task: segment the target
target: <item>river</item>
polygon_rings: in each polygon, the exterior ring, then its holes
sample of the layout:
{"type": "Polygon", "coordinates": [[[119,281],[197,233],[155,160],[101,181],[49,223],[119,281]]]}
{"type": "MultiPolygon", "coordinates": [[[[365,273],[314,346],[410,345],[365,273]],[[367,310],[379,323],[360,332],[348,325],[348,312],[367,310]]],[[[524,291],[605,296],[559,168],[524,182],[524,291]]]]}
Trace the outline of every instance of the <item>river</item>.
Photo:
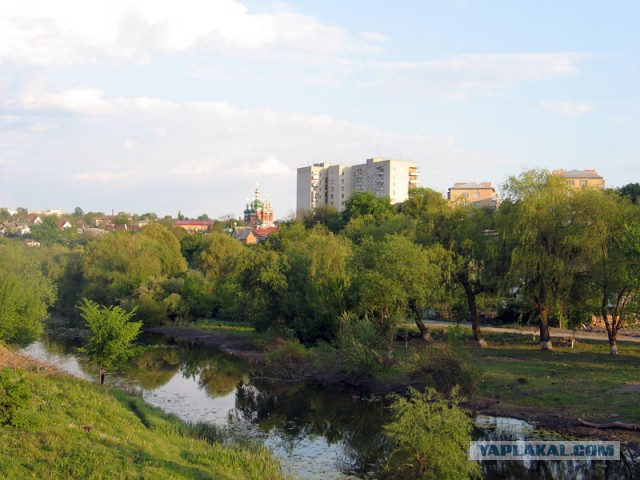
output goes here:
{"type": "MultiPolygon", "coordinates": [[[[380,431],[388,418],[387,399],[377,395],[323,388],[308,384],[270,381],[257,378],[251,374],[250,365],[243,360],[207,346],[186,344],[164,344],[146,351],[124,370],[107,375],[106,384],[136,392],[149,403],[190,422],[205,422],[213,424],[233,436],[263,442],[282,463],[285,472],[306,479],[374,478],[388,450],[380,431]]],[[[640,478],[640,462],[625,450],[622,461],[596,462],[553,462],[535,461],[483,462],[485,478],[514,479],[579,479],[640,478]]],[[[98,380],[98,371],[82,356],[75,352],[80,340],[49,335],[23,349],[26,355],[56,366],[78,377],[93,381],[98,380]]],[[[475,439],[546,439],[559,439],[553,432],[540,432],[525,422],[513,419],[481,417],[476,419],[475,439]]]]}

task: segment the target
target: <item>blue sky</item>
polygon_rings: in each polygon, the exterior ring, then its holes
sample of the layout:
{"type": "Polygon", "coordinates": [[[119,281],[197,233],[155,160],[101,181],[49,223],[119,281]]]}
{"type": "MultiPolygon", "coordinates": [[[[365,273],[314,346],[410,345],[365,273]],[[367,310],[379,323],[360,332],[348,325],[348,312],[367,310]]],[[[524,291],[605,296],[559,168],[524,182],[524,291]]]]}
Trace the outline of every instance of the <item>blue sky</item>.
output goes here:
{"type": "Polygon", "coordinates": [[[489,181],[498,186],[526,168],[596,169],[612,187],[640,181],[640,1],[511,1],[433,0],[365,1],[303,0],[288,2],[218,0],[144,1],[25,0],[4,3],[0,16],[0,207],[98,211],[156,212],[160,215],[240,215],[256,184],[272,200],[278,219],[288,217],[295,208],[296,168],[323,161],[356,164],[375,156],[412,160],[420,167],[422,185],[444,193],[456,181],[489,181]]]}

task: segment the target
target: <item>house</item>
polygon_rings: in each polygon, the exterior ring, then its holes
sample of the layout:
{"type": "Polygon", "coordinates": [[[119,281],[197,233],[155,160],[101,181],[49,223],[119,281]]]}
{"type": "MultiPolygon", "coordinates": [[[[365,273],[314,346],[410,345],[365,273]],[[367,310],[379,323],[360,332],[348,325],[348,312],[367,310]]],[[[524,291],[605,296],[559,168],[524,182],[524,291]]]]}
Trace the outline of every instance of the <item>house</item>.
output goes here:
{"type": "Polygon", "coordinates": [[[56,222],[59,229],[61,230],[69,228],[73,227],[72,226],[69,221],[63,220],[65,221],[60,221],[56,222]]]}
{"type": "Polygon", "coordinates": [[[274,225],[269,226],[264,226],[258,227],[253,229],[253,233],[256,238],[258,242],[262,242],[273,232],[278,232],[278,226],[274,225]]]}
{"type": "Polygon", "coordinates": [[[480,207],[486,207],[496,209],[499,204],[499,198],[495,189],[490,182],[484,182],[478,183],[472,182],[468,183],[461,182],[455,183],[453,187],[449,188],[447,196],[450,204],[459,205],[474,205],[480,207]]]}
{"type": "Polygon", "coordinates": [[[572,170],[568,171],[563,169],[553,170],[551,174],[565,177],[569,186],[573,188],[585,188],[583,187],[604,189],[605,185],[603,177],[597,174],[596,170],[572,170]]]}
{"type": "Polygon", "coordinates": [[[235,226],[233,230],[231,236],[235,239],[246,245],[252,245],[257,243],[257,239],[253,232],[251,227],[239,227],[235,226]]]}
{"type": "Polygon", "coordinates": [[[33,214],[29,214],[27,218],[27,223],[30,224],[42,224],[42,220],[39,215],[33,214]]]}
{"type": "Polygon", "coordinates": [[[178,227],[183,229],[192,234],[198,232],[207,232],[211,231],[214,225],[215,221],[193,220],[178,220],[174,222],[174,227],[178,227]]]}

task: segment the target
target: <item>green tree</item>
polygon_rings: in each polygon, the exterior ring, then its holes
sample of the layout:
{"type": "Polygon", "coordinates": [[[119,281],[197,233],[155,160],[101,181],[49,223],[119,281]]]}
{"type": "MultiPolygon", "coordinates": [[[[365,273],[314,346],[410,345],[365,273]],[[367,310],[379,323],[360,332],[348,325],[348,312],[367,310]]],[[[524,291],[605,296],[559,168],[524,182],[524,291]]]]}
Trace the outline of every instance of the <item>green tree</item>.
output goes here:
{"type": "Polygon", "coordinates": [[[428,389],[423,393],[409,387],[409,398],[393,395],[394,402],[391,406],[393,421],[384,426],[384,432],[394,445],[386,468],[392,478],[439,479],[458,479],[481,478],[481,472],[479,464],[466,460],[474,423],[468,413],[458,406],[462,399],[457,396],[457,387],[452,391],[450,398],[443,398],[434,389],[428,389]]]}
{"type": "Polygon", "coordinates": [[[388,338],[390,347],[397,323],[407,317],[413,318],[425,339],[430,339],[429,332],[422,319],[424,309],[437,301],[441,293],[442,281],[442,271],[440,263],[444,254],[443,249],[438,246],[426,249],[414,243],[406,237],[396,235],[387,237],[382,241],[376,242],[369,237],[356,249],[351,263],[352,279],[350,291],[352,306],[359,316],[370,315],[382,334],[388,338]]]}
{"type": "Polygon", "coordinates": [[[592,297],[581,300],[589,305],[592,313],[600,316],[607,330],[611,354],[617,355],[617,334],[623,323],[623,316],[626,309],[640,290],[640,211],[625,198],[619,196],[613,192],[591,189],[586,189],[578,193],[575,204],[575,221],[576,231],[573,241],[579,250],[582,270],[581,274],[585,275],[591,287],[592,297]]]}
{"type": "Polygon", "coordinates": [[[38,338],[42,334],[44,321],[48,318],[48,307],[54,304],[56,296],[56,290],[53,282],[43,274],[37,261],[27,256],[21,246],[0,241],[0,342],[26,344],[38,338]]]}
{"type": "Polygon", "coordinates": [[[348,223],[351,219],[370,214],[377,218],[393,213],[397,210],[391,205],[389,197],[380,197],[370,192],[354,192],[345,203],[345,208],[342,213],[345,223],[348,223]]]}
{"type": "Polygon", "coordinates": [[[283,294],[281,309],[284,320],[302,342],[311,343],[321,339],[331,341],[335,338],[337,317],[346,307],[346,292],[350,282],[347,270],[347,264],[351,254],[351,244],[347,239],[333,235],[323,226],[318,226],[307,233],[296,242],[283,242],[283,254],[289,266],[287,273],[287,291],[283,294]]]}
{"type": "Polygon", "coordinates": [[[336,208],[328,204],[324,204],[309,211],[305,211],[302,218],[302,221],[306,228],[310,229],[311,228],[318,224],[326,226],[332,233],[337,233],[342,229],[344,225],[342,216],[336,208]]]}
{"type": "Polygon", "coordinates": [[[62,232],[58,226],[58,218],[52,215],[44,217],[41,224],[35,224],[30,227],[31,231],[31,237],[39,242],[50,244],[61,240],[62,236],[62,232]]]}
{"type": "Polygon", "coordinates": [[[617,190],[620,196],[626,197],[630,199],[632,203],[636,204],[638,201],[638,197],[640,197],[640,183],[630,183],[621,187],[617,190]]]}
{"type": "Polygon", "coordinates": [[[551,175],[547,170],[531,170],[523,172],[519,177],[511,177],[504,186],[506,196],[500,208],[500,230],[510,254],[510,265],[506,277],[509,286],[533,306],[539,321],[541,348],[547,350],[553,349],[549,331],[549,316],[558,313],[561,299],[567,295],[572,285],[573,278],[572,259],[576,254],[575,250],[567,240],[571,232],[574,212],[570,198],[576,192],[570,188],[563,177],[551,175]]]}
{"type": "Polygon", "coordinates": [[[105,370],[116,368],[123,365],[128,360],[138,354],[141,350],[134,343],[140,332],[143,323],[131,321],[135,314],[135,309],[129,312],[117,306],[103,306],[85,298],[77,306],[86,322],[86,326],[91,330],[88,345],[78,350],[87,354],[91,361],[100,368],[100,384],[104,385],[105,370]]]}
{"type": "Polygon", "coordinates": [[[475,339],[480,347],[486,346],[480,327],[480,315],[478,309],[478,296],[496,290],[499,276],[501,247],[495,228],[495,212],[490,209],[472,206],[454,206],[439,232],[440,241],[447,250],[450,256],[449,269],[449,278],[463,289],[475,339]]]}

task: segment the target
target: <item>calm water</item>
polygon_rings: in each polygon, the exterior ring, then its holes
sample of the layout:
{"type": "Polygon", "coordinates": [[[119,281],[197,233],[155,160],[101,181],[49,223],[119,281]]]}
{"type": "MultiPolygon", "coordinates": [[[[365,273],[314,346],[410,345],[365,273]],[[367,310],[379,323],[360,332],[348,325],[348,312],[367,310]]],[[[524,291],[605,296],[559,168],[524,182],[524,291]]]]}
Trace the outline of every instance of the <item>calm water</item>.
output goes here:
{"type": "MultiPolygon", "coordinates": [[[[324,389],[305,384],[267,381],[252,377],[249,365],[242,360],[209,347],[183,344],[169,345],[151,349],[135,360],[131,368],[107,376],[106,384],[138,390],[146,401],[191,422],[209,422],[237,436],[261,441],[282,461],[285,471],[306,479],[375,478],[376,468],[385,456],[386,447],[381,434],[382,425],[389,419],[384,397],[324,389]]],[[[618,462],[486,462],[484,466],[486,478],[523,479],[597,479],[640,478],[639,460],[628,455],[625,460],[618,462]]],[[[84,379],[96,381],[99,373],[85,358],[74,353],[77,341],[49,336],[23,349],[25,354],[51,364],[84,379]]],[[[520,420],[481,417],[476,419],[478,429],[475,439],[554,439],[551,432],[540,432],[520,420]]]]}

